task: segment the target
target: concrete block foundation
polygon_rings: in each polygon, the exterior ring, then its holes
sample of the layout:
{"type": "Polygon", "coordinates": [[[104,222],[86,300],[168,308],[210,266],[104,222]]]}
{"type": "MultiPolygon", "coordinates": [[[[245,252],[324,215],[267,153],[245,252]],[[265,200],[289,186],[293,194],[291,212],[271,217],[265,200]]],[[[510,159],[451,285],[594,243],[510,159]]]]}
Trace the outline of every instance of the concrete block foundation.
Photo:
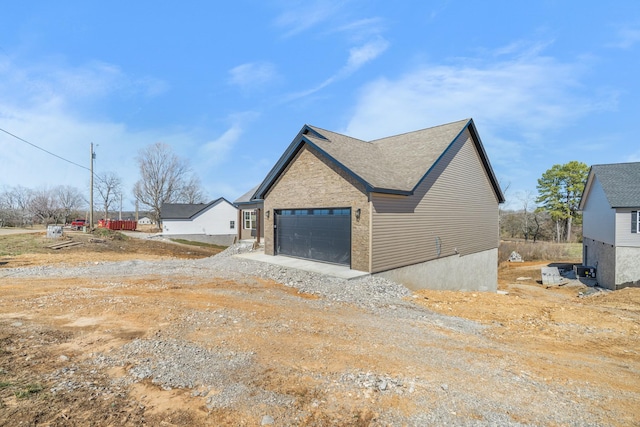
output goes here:
{"type": "Polygon", "coordinates": [[[464,256],[455,255],[378,273],[376,275],[402,284],[412,290],[428,289],[440,290],[480,291],[497,292],[497,278],[498,252],[497,248],[464,256]]]}
{"type": "Polygon", "coordinates": [[[169,239],[182,239],[197,242],[212,244],[222,246],[231,246],[234,242],[236,238],[236,234],[222,235],[215,235],[193,234],[163,234],[162,236],[169,239]]]}

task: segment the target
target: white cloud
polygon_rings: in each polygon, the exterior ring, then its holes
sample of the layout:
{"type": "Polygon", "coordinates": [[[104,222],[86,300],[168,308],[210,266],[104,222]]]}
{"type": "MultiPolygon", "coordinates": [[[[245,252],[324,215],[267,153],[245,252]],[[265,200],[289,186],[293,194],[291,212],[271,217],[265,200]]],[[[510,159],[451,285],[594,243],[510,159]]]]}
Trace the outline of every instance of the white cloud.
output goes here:
{"type": "Polygon", "coordinates": [[[618,29],[617,34],[617,40],[608,46],[623,49],[629,49],[633,47],[640,42],[640,29],[638,28],[623,27],[618,29]]]}
{"type": "Polygon", "coordinates": [[[380,78],[363,86],[345,128],[341,132],[354,137],[369,140],[425,128],[468,118],[474,119],[498,179],[506,184],[511,183],[518,187],[510,190],[535,189],[536,178],[548,167],[547,162],[562,161],[566,155],[570,155],[570,147],[581,146],[590,141],[572,139],[571,128],[576,126],[586,117],[597,112],[615,109],[617,101],[615,92],[598,89],[586,83],[590,66],[580,58],[572,62],[542,55],[539,47],[522,51],[511,46],[498,52],[498,56],[486,54],[476,58],[459,58],[444,65],[425,65],[417,67],[396,78],[380,78]]]}
{"type": "Polygon", "coordinates": [[[356,71],[367,63],[375,59],[380,55],[388,48],[389,44],[387,41],[381,38],[376,39],[361,46],[350,49],[349,58],[347,64],[341,73],[342,74],[349,75],[356,71]]]}
{"type": "Polygon", "coordinates": [[[384,28],[384,21],[378,17],[373,18],[367,18],[356,20],[329,30],[329,33],[346,33],[350,40],[356,42],[372,38],[381,34],[384,28]]]}
{"type": "Polygon", "coordinates": [[[286,101],[291,101],[308,96],[321,90],[337,81],[347,78],[367,63],[373,60],[383,53],[388,47],[388,42],[381,38],[375,40],[350,50],[349,57],[345,65],[333,75],[328,78],[318,85],[312,88],[292,94],[286,97],[286,101]]]}
{"type": "Polygon", "coordinates": [[[146,145],[169,138],[184,142],[190,137],[166,129],[138,132],[131,131],[125,124],[107,119],[93,117],[86,113],[87,107],[98,107],[112,96],[132,93],[145,96],[152,96],[165,90],[166,86],[162,81],[151,77],[133,78],[126,75],[117,67],[104,63],[94,62],[71,68],[59,60],[20,66],[13,60],[6,60],[0,64],[0,127],[25,140],[76,164],[71,164],[4,133],[0,133],[0,162],[2,169],[0,176],[0,186],[11,186],[20,185],[30,188],[61,185],[71,185],[88,192],[90,159],[90,143],[94,143],[96,157],[94,168],[95,173],[111,171],[120,176],[127,191],[137,179],[137,167],[135,157],[139,149],[146,145]]]}
{"type": "Polygon", "coordinates": [[[4,98],[4,102],[22,106],[41,109],[52,108],[59,108],[65,105],[69,108],[75,106],[79,108],[91,104],[98,104],[105,98],[118,94],[128,95],[132,94],[152,97],[164,93],[168,88],[168,84],[160,79],[148,76],[137,78],[128,76],[118,67],[107,63],[94,61],[78,66],[70,66],[59,60],[51,60],[27,66],[19,66],[7,59],[0,67],[0,95],[4,98]]]}
{"type": "Polygon", "coordinates": [[[132,183],[136,178],[137,170],[134,158],[137,150],[146,144],[157,141],[160,135],[129,132],[124,125],[111,122],[80,119],[64,111],[50,111],[43,112],[24,110],[12,110],[6,115],[7,107],[3,105],[0,110],[0,114],[3,118],[2,127],[14,134],[44,149],[80,165],[80,167],[61,160],[5,134],[0,135],[3,148],[0,152],[0,163],[4,165],[0,183],[8,186],[21,185],[32,188],[48,185],[72,185],[84,191],[89,185],[90,149],[90,145],[93,141],[97,155],[94,169],[96,173],[112,171],[120,175],[125,183],[132,183]]]}
{"type": "Polygon", "coordinates": [[[289,37],[298,34],[314,27],[326,21],[340,11],[343,5],[342,2],[337,2],[330,0],[310,0],[306,1],[287,1],[283,2],[283,7],[284,11],[275,19],[275,25],[285,30],[285,37],[289,37]]]}
{"type": "Polygon", "coordinates": [[[217,138],[207,142],[202,145],[200,151],[200,162],[208,167],[219,164],[227,160],[229,154],[240,139],[247,124],[256,118],[258,114],[254,112],[245,112],[232,115],[229,119],[232,124],[217,138]]]}
{"type": "Polygon", "coordinates": [[[234,123],[231,127],[226,130],[222,135],[215,139],[205,143],[202,148],[203,154],[208,157],[208,163],[218,164],[225,160],[228,154],[239,139],[243,132],[243,131],[239,123],[234,123]]]}
{"type": "Polygon", "coordinates": [[[270,63],[244,63],[229,70],[229,82],[240,87],[245,90],[247,90],[262,86],[272,81],[277,78],[277,74],[275,66],[270,63]]]}
{"type": "Polygon", "coordinates": [[[579,64],[561,62],[555,59],[538,55],[525,55],[502,61],[489,63],[469,57],[452,65],[424,66],[415,69],[396,79],[381,78],[363,87],[354,112],[346,128],[346,133],[366,140],[423,128],[470,117],[483,123],[483,129],[517,129],[518,133],[533,136],[542,130],[565,126],[569,123],[603,106],[580,94],[581,86],[579,78],[583,73],[583,67],[579,64]]]}

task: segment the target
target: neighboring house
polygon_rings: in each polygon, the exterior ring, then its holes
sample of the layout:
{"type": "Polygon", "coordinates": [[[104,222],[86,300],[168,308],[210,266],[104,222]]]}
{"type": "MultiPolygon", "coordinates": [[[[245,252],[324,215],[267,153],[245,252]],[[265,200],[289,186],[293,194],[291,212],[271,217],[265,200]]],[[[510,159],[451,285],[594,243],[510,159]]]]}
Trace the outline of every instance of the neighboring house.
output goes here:
{"type": "Polygon", "coordinates": [[[234,203],[238,208],[238,240],[256,240],[259,244],[264,235],[263,200],[254,200],[253,197],[258,187],[255,187],[234,201],[234,203]]]}
{"type": "Polygon", "coordinates": [[[223,245],[230,245],[235,241],[237,230],[237,208],[224,198],[219,198],[207,204],[176,204],[164,203],[161,207],[162,234],[168,236],[190,240],[223,245]]]}
{"type": "Polygon", "coordinates": [[[153,223],[153,222],[149,217],[145,216],[145,217],[139,219],[138,222],[139,225],[152,225],[153,223]]]}
{"type": "Polygon", "coordinates": [[[614,290],[630,286],[640,286],[640,162],[615,164],[595,165],[591,167],[580,203],[579,209],[583,212],[583,261],[586,266],[596,267],[596,277],[600,286],[614,290]]]}
{"type": "Polygon", "coordinates": [[[264,202],[264,241],[266,254],[291,256],[345,265],[353,269],[378,274],[417,289],[421,288],[495,291],[497,287],[498,246],[499,242],[498,206],[504,199],[472,119],[461,121],[418,131],[367,142],[311,126],[305,125],[252,196],[252,200],[264,202]]]}

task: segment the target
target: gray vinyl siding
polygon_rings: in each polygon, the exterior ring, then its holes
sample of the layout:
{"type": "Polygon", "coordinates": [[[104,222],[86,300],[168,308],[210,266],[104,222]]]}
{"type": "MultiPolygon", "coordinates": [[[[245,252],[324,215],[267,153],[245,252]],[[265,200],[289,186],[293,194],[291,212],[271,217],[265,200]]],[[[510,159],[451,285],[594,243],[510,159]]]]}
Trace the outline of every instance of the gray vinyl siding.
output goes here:
{"type": "Polygon", "coordinates": [[[597,241],[609,244],[614,244],[615,236],[615,227],[616,217],[615,210],[611,208],[599,180],[595,176],[588,193],[583,211],[583,236],[597,241]]]}
{"type": "Polygon", "coordinates": [[[632,211],[640,211],[640,208],[617,208],[615,215],[615,246],[630,247],[640,247],[640,233],[631,233],[631,225],[632,211]]]}
{"type": "Polygon", "coordinates": [[[411,196],[394,196],[376,193],[370,194],[373,207],[372,220],[371,272],[378,272],[458,254],[462,256],[498,248],[498,200],[469,133],[465,130],[450,147],[411,196]]]}

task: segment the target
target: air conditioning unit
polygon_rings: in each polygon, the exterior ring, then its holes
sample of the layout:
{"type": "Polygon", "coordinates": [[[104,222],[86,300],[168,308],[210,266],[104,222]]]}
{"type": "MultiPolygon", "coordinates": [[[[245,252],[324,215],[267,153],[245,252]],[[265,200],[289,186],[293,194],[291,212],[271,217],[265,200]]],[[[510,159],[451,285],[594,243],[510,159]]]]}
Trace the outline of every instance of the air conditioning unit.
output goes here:
{"type": "Polygon", "coordinates": [[[596,278],[596,269],[595,267],[580,265],[575,265],[574,267],[574,271],[577,277],[592,278],[596,278]]]}

